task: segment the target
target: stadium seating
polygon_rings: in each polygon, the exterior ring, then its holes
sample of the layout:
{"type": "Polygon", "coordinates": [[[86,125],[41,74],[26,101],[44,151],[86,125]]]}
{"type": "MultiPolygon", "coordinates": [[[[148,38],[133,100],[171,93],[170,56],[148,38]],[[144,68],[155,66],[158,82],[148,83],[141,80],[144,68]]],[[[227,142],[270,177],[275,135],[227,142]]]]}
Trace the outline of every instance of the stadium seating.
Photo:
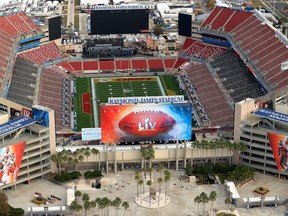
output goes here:
{"type": "Polygon", "coordinates": [[[174,65],[174,64],[176,61],[176,59],[164,59],[164,64],[166,72],[167,71],[172,69],[174,65]]]}
{"type": "Polygon", "coordinates": [[[0,16],[0,28],[5,30],[9,35],[13,37],[17,37],[22,33],[27,34],[31,34],[34,32],[41,33],[41,31],[39,27],[31,21],[31,20],[26,14],[22,12],[17,12],[19,13],[15,13],[4,16],[0,16]]]}
{"type": "Polygon", "coordinates": [[[58,47],[56,45],[54,41],[43,44],[38,48],[33,49],[25,51],[22,52],[17,55],[20,56],[20,57],[38,64],[42,64],[47,62],[56,60],[60,58],[62,58],[62,53],[58,47]]]}
{"type": "Polygon", "coordinates": [[[36,80],[39,75],[38,70],[38,68],[36,67],[30,62],[18,57],[14,66],[14,71],[11,82],[7,98],[10,100],[20,104],[27,107],[31,107],[34,101],[36,93],[38,92],[35,92],[36,86],[37,85],[36,80]]]}
{"type": "MultiPolygon", "coordinates": [[[[279,41],[275,34],[276,29],[263,22],[263,20],[259,20],[256,15],[254,17],[253,13],[244,11],[239,11],[226,8],[220,8],[216,7],[201,26],[202,29],[209,32],[209,29],[205,28],[209,26],[213,29],[218,30],[221,26],[223,31],[230,32],[230,35],[233,39],[233,43],[235,44],[235,48],[245,60],[246,62],[254,66],[249,68],[257,75],[259,79],[268,91],[276,88],[277,89],[283,87],[287,82],[288,74],[281,71],[281,63],[288,59],[286,45],[279,41]]],[[[237,91],[233,91],[233,95],[235,95],[237,91]]]]}
{"type": "Polygon", "coordinates": [[[200,28],[204,28],[209,26],[211,29],[218,30],[221,28],[227,32],[231,32],[240,24],[246,20],[254,14],[252,13],[238,10],[234,10],[229,8],[226,8],[216,7],[209,16],[203,23],[200,28]]]}
{"type": "Polygon", "coordinates": [[[206,59],[210,58],[214,56],[220,55],[222,53],[226,51],[226,48],[222,48],[218,46],[205,44],[206,43],[189,38],[188,37],[185,41],[183,46],[180,52],[180,56],[184,57],[185,58],[186,56],[191,57],[193,57],[201,59],[206,59]]]}
{"type": "Polygon", "coordinates": [[[72,103],[71,88],[71,78],[65,71],[60,69],[56,66],[51,66],[53,67],[44,68],[41,73],[40,83],[39,88],[38,103],[43,106],[46,106],[50,108],[54,109],[55,113],[56,129],[60,130],[66,127],[70,128],[71,118],[72,103]]]}
{"type": "Polygon", "coordinates": [[[264,93],[261,88],[257,81],[254,77],[249,70],[238,56],[233,50],[229,50],[229,51],[208,61],[214,70],[219,78],[220,81],[223,85],[225,89],[230,95],[233,98],[234,102],[238,102],[244,99],[249,98],[257,98],[263,95],[264,93]]]}
{"type": "Polygon", "coordinates": [[[233,120],[233,110],[229,107],[223,94],[221,90],[217,84],[211,76],[208,70],[204,64],[201,64],[186,72],[188,73],[181,74],[181,78],[184,80],[186,91],[192,102],[193,106],[196,110],[197,115],[201,125],[205,126],[210,125],[218,125],[232,124],[233,120]]]}
{"type": "Polygon", "coordinates": [[[99,66],[98,65],[98,61],[94,60],[95,61],[83,61],[83,70],[90,70],[97,71],[99,66]]]}
{"type": "Polygon", "coordinates": [[[148,65],[150,72],[162,72],[164,71],[164,67],[163,60],[161,59],[149,59],[147,60],[148,64],[148,65]]]}
{"type": "Polygon", "coordinates": [[[119,71],[124,70],[130,70],[131,68],[131,61],[129,60],[115,60],[116,71],[117,70],[121,70],[119,71]]]}
{"type": "Polygon", "coordinates": [[[115,67],[114,60],[100,60],[99,63],[100,70],[102,70],[104,72],[111,72],[115,70],[115,67]]]}
{"type": "Polygon", "coordinates": [[[146,59],[133,59],[131,60],[133,69],[137,70],[142,69],[147,70],[148,68],[146,59]]]}

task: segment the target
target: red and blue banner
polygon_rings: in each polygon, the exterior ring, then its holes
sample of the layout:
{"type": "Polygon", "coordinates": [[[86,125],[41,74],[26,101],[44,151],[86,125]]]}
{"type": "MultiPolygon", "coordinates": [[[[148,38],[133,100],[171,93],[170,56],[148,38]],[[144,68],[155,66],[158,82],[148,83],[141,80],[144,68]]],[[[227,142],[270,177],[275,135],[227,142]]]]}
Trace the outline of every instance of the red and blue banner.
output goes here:
{"type": "Polygon", "coordinates": [[[269,141],[276,164],[279,171],[288,171],[288,136],[283,135],[279,134],[268,133],[268,137],[269,141]]]}
{"type": "Polygon", "coordinates": [[[24,151],[26,146],[26,142],[21,142],[16,144],[2,148],[0,150],[0,186],[12,183],[17,180],[20,169],[21,164],[24,151]]]}
{"type": "Polygon", "coordinates": [[[154,141],[177,140],[190,140],[192,131],[192,106],[190,102],[184,102],[182,103],[174,103],[152,104],[133,104],[111,105],[107,104],[101,106],[101,116],[102,138],[102,143],[123,142],[154,141]]]}

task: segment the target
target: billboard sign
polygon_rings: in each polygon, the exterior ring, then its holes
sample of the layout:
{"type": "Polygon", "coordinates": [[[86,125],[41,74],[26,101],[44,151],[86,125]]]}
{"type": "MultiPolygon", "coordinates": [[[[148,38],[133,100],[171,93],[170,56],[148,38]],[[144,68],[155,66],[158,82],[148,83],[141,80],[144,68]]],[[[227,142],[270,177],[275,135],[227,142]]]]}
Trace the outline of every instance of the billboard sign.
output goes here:
{"type": "Polygon", "coordinates": [[[23,115],[23,116],[30,117],[31,119],[32,115],[32,111],[26,108],[24,108],[22,109],[23,115]]]}
{"type": "Polygon", "coordinates": [[[184,102],[184,96],[182,95],[177,95],[175,96],[161,96],[135,97],[118,97],[108,98],[108,104],[127,104],[144,103],[163,103],[180,102],[184,102]]]}
{"type": "Polygon", "coordinates": [[[1,125],[0,126],[0,136],[2,136],[8,133],[16,130],[23,127],[27,126],[36,122],[36,120],[25,116],[23,116],[8,122],[1,125]]]}
{"type": "Polygon", "coordinates": [[[267,132],[269,141],[272,151],[273,155],[279,171],[288,171],[288,136],[283,135],[279,134],[268,133],[267,132]]]}
{"type": "Polygon", "coordinates": [[[12,183],[17,180],[21,164],[24,151],[25,150],[26,142],[22,142],[6,147],[0,149],[0,186],[12,183]]]}
{"type": "Polygon", "coordinates": [[[123,142],[144,141],[179,140],[191,140],[192,124],[192,106],[190,102],[184,102],[182,103],[174,103],[152,104],[133,104],[111,105],[107,104],[101,106],[102,143],[123,142]]]}
{"type": "Polygon", "coordinates": [[[268,118],[272,120],[273,120],[287,124],[288,124],[288,115],[286,114],[281,113],[273,111],[274,110],[270,110],[265,108],[261,108],[261,109],[253,113],[253,114],[264,118],[268,118]]]}
{"type": "Polygon", "coordinates": [[[85,141],[97,140],[101,140],[101,128],[82,128],[82,140],[85,141]]]}

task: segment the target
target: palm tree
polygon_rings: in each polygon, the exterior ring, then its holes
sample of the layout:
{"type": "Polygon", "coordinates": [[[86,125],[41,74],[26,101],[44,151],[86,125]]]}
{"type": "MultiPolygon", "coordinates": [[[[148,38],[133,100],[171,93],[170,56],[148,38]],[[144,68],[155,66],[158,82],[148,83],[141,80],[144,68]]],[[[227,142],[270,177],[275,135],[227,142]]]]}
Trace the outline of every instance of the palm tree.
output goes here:
{"type": "Polygon", "coordinates": [[[113,208],[114,206],[115,208],[115,215],[118,215],[118,209],[120,206],[122,202],[121,198],[117,197],[112,201],[113,208]]]}
{"type": "Polygon", "coordinates": [[[159,194],[158,203],[158,207],[160,205],[160,201],[161,189],[161,185],[163,182],[163,180],[160,176],[157,180],[157,182],[159,185],[159,194]]]}
{"type": "Polygon", "coordinates": [[[93,212],[94,208],[96,208],[97,204],[95,200],[94,200],[90,202],[92,213],[92,215],[94,215],[93,212]]]}
{"type": "Polygon", "coordinates": [[[210,212],[212,212],[214,207],[214,202],[216,201],[217,195],[216,191],[212,191],[209,196],[209,201],[211,201],[210,212]]]}
{"type": "Polygon", "coordinates": [[[102,199],[98,197],[95,199],[96,206],[97,205],[99,215],[100,213],[99,212],[101,208],[102,210],[102,202],[101,204],[102,200],[102,199]]]}
{"type": "Polygon", "coordinates": [[[74,201],[71,202],[71,206],[74,212],[75,211],[76,212],[80,212],[83,208],[83,206],[78,203],[74,200],[74,201]]]}
{"type": "Polygon", "coordinates": [[[91,202],[87,201],[85,201],[84,204],[85,216],[87,215],[87,210],[88,212],[91,208],[91,202]]]}
{"type": "Polygon", "coordinates": [[[164,169],[164,167],[161,163],[158,167],[158,171],[160,174],[160,178],[162,178],[162,172],[164,169]]]}
{"type": "MultiPolygon", "coordinates": [[[[99,153],[100,153],[98,149],[94,148],[92,148],[91,151],[92,154],[96,156],[99,155],[99,159],[100,161],[100,156],[99,153]]],[[[98,163],[98,170],[100,170],[100,162],[99,160],[98,163]]],[[[95,161],[96,161],[96,160],[95,159],[95,161]]]]}
{"type": "Polygon", "coordinates": [[[229,210],[229,206],[232,202],[232,198],[231,197],[227,197],[225,200],[225,204],[227,204],[227,214],[229,210]]]}
{"type": "Polygon", "coordinates": [[[105,207],[107,209],[106,214],[108,216],[109,216],[109,208],[111,204],[111,200],[109,198],[105,197],[103,199],[102,197],[100,204],[101,202],[101,206],[104,211],[105,207]]]}
{"type": "Polygon", "coordinates": [[[60,176],[62,169],[62,163],[66,161],[67,160],[67,156],[65,150],[62,151],[55,154],[51,155],[51,161],[55,163],[56,163],[56,164],[58,168],[58,173],[60,176]]]}
{"type": "Polygon", "coordinates": [[[90,197],[89,194],[85,193],[82,195],[82,200],[84,203],[89,201],[90,197]]]}
{"type": "Polygon", "coordinates": [[[204,192],[202,192],[202,194],[201,192],[199,196],[201,200],[201,201],[203,204],[203,215],[206,215],[206,205],[209,201],[208,195],[204,192]]]}
{"type": "Polygon", "coordinates": [[[170,174],[169,170],[165,170],[164,172],[164,176],[165,188],[165,202],[166,204],[167,195],[169,188],[169,182],[171,179],[171,172],[170,174]]]}
{"type": "Polygon", "coordinates": [[[87,147],[84,152],[84,156],[86,157],[87,162],[86,171],[88,167],[88,158],[91,154],[90,149],[91,148],[87,147]]]}
{"type": "Polygon", "coordinates": [[[126,201],[125,200],[122,204],[122,206],[124,209],[124,216],[125,216],[126,210],[129,209],[129,203],[126,201]]]}
{"type": "Polygon", "coordinates": [[[151,196],[150,192],[151,190],[152,182],[153,181],[149,180],[145,183],[149,186],[149,207],[151,207],[151,196]]]}
{"type": "Polygon", "coordinates": [[[140,173],[141,172],[137,171],[135,173],[135,177],[134,178],[137,184],[137,197],[139,197],[139,187],[140,173]]]}
{"type": "MultiPolygon", "coordinates": [[[[84,156],[83,155],[79,155],[78,160],[80,162],[82,163],[84,161],[84,156]]],[[[83,168],[82,168],[82,174],[83,174],[83,168]]],[[[82,166],[83,167],[83,166],[82,166]]]]}
{"type": "Polygon", "coordinates": [[[152,182],[152,176],[153,168],[152,167],[148,167],[147,170],[148,174],[149,172],[149,177],[152,182]]]}
{"type": "Polygon", "coordinates": [[[197,215],[199,215],[199,205],[201,202],[201,200],[199,196],[196,196],[194,199],[194,201],[197,205],[197,215]]]}
{"type": "MultiPolygon", "coordinates": [[[[146,169],[145,167],[141,169],[141,172],[144,173],[144,178],[146,181],[147,168],[146,169]]],[[[144,164],[144,166],[145,166],[145,165],[144,164]]]]}
{"type": "Polygon", "coordinates": [[[82,192],[78,190],[76,191],[75,192],[75,196],[77,200],[77,203],[79,203],[79,197],[82,197],[82,192]]]}

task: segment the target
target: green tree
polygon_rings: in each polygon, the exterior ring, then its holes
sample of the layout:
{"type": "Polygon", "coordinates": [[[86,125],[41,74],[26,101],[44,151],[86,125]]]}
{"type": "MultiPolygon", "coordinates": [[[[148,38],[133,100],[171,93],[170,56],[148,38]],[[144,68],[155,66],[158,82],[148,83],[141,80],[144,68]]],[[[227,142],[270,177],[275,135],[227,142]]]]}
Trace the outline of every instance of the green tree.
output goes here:
{"type": "Polygon", "coordinates": [[[118,209],[120,206],[122,202],[121,198],[117,197],[112,201],[113,208],[114,206],[115,208],[115,215],[118,215],[118,209]]]}
{"type": "Polygon", "coordinates": [[[138,183],[140,187],[142,185],[143,186],[142,191],[143,195],[145,192],[145,187],[143,179],[140,179],[138,183]]]}
{"type": "Polygon", "coordinates": [[[90,149],[88,146],[85,150],[84,155],[86,158],[87,162],[86,171],[88,168],[88,159],[91,154],[90,149]]]}
{"type": "Polygon", "coordinates": [[[82,195],[82,200],[84,203],[89,201],[90,199],[90,198],[89,194],[85,193],[83,194],[82,195]]]}
{"type": "Polygon", "coordinates": [[[209,201],[211,202],[210,211],[211,213],[213,210],[214,206],[214,202],[215,202],[217,198],[217,194],[216,191],[212,191],[209,195],[209,201]]]}
{"type": "Polygon", "coordinates": [[[161,189],[161,185],[163,182],[163,180],[160,176],[157,180],[157,182],[159,185],[159,194],[158,203],[158,207],[160,205],[160,201],[161,189]]]}
{"type": "Polygon", "coordinates": [[[153,181],[152,180],[153,167],[152,169],[152,167],[148,167],[147,170],[147,171],[149,174],[149,180],[153,181]]]}
{"type": "Polygon", "coordinates": [[[166,204],[168,189],[169,191],[169,183],[171,179],[171,172],[170,174],[169,170],[165,170],[164,172],[164,176],[165,188],[165,202],[166,204]]]}
{"type": "Polygon", "coordinates": [[[71,206],[73,210],[73,211],[78,212],[80,212],[83,208],[84,207],[75,200],[71,202],[71,206]]]}
{"type": "Polygon", "coordinates": [[[225,202],[226,205],[227,203],[227,213],[229,211],[229,207],[232,202],[232,198],[231,197],[227,197],[224,202],[225,202]]]}
{"type": "Polygon", "coordinates": [[[10,212],[10,207],[8,202],[8,198],[6,194],[2,192],[0,192],[0,216],[8,216],[10,215],[9,210],[10,212]]]}
{"type": "Polygon", "coordinates": [[[98,203],[94,200],[90,202],[92,213],[92,215],[94,215],[93,212],[94,208],[96,208],[97,204],[98,203]]]}
{"type": "Polygon", "coordinates": [[[155,25],[153,29],[153,33],[157,36],[158,36],[164,33],[164,32],[161,25],[157,24],[158,25],[155,25]]]}
{"type": "MultiPolygon", "coordinates": [[[[84,156],[83,155],[79,155],[78,158],[78,160],[81,164],[84,160],[84,156]]],[[[83,163],[82,165],[82,176],[83,174],[83,163]]]]}
{"type": "Polygon", "coordinates": [[[209,8],[211,10],[215,8],[216,1],[214,0],[209,0],[206,5],[208,9],[209,8]]]}
{"type": "Polygon", "coordinates": [[[65,151],[60,151],[62,152],[59,152],[55,154],[51,155],[51,161],[55,163],[58,168],[58,174],[61,174],[62,168],[62,164],[66,159],[67,161],[67,156],[65,155],[65,151]]]}
{"type": "Polygon", "coordinates": [[[197,205],[197,215],[199,215],[199,205],[201,202],[201,200],[199,196],[196,196],[194,199],[194,201],[197,205]]]}
{"type": "Polygon", "coordinates": [[[79,198],[82,197],[82,192],[80,190],[76,190],[78,191],[75,191],[75,195],[77,203],[79,203],[79,198]]]}
{"type": "Polygon", "coordinates": [[[126,201],[125,200],[122,204],[122,206],[124,209],[124,216],[125,216],[126,210],[130,209],[129,208],[129,203],[126,201]]]}
{"type": "Polygon", "coordinates": [[[83,207],[85,212],[85,216],[87,215],[87,210],[88,212],[91,208],[91,202],[88,201],[90,200],[88,200],[84,202],[84,206],[83,207]]]}
{"type": "Polygon", "coordinates": [[[151,196],[150,192],[152,184],[152,182],[153,181],[149,180],[145,183],[149,186],[149,207],[151,207],[151,196]]]}
{"type": "Polygon", "coordinates": [[[206,205],[209,201],[209,199],[208,195],[204,192],[202,192],[202,194],[201,192],[199,196],[201,200],[201,201],[203,204],[203,215],[206,215],[206,205]]]}
{"type": "Polygon", "coordinates": [[[136,182],[137,186],[137,197],[139,197],[139,187],[140,173],[141,172],[137,171],[135,173],[135,177],[134,178],[136,182]]]}
{"type": "Polygon", "coordinates": [[[164,169],[164,167],[161,163],[158,167],[158,169],[157,169],[160,174],[160,178],[162,178],[162,173],[164,169]]]}
{"type": "Polygon", "coordinates": [[[143,146],[142,145],[140,150],[141,154],[141,155],[144,160],[144,167],[146,170],[146,161],[147,159],[149,163],[149,167],[153,166],[152,165],[151,161],[154,159],[155,159],[155,152],[152,144],[149,145],[145,147],[143,146]]]}
{"type": "Polygon", "coordinates": [[[98,149],[94,148],[92,148],[91,151],[92,154],[96,156],[99,155],[98,158],[99,156],[98,165],[98,170],[100,170],[100,153],[98,149]]]}

